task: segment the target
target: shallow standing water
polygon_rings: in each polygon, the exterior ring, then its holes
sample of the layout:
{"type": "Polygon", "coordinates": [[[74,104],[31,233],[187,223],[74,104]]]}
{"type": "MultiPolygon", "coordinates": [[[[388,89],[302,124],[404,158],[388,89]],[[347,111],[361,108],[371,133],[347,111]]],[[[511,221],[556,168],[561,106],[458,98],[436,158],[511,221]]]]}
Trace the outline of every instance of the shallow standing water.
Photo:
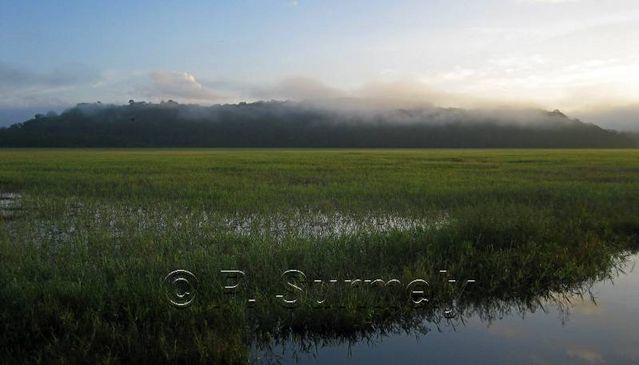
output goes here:
{"type": "Polygon", "coordinates": [[[546,303],[543,309],[533,312],[509,314],[489,322],[473,316],[463,325],[438,329],[427,322],[423,324],[431,329],[427,334],[418,336],[398,334],[350,344],[327,345],[305,353],[298,351],[294,342],[276,346],[270,352],[268,361],[263,354],[256,355],[267,362],[287,364],[381,364],[385,363],[406,364],[633,364],[639,364],[639,255],[635,254],[629,258],[615,279],[596,282],[590,289],[592,296],[574,297],[562,303],[546,303]]]}
{"type": "MultiPolygon", "coordinates": [[[[609,280],[595,283],[590,289],[596,303],[588,297],[572,296],[571,301],[546,303],[543,309],[521,313],[516,310],[491,321],[471,315],[462,323],[438,326],[425,320],[422,325],[430,330],[426,334],[400,333],[377,335],[348,343],[329,338],[307,351],[299,351],[300,344],[293,340],[273,346],[265,356],[256,350],[253,355],[265,363],[300,364],[367,364],[371,363],[490,364],[639,364],[639,342],[637,332],[639,328],[639,273],[634,268],[639,262],[639,255],[629,257],[623,268],[627,271],[616,276],[613,283],[609,280]]],[[[75,214],[71,208],[62,221],[33,223],[35,243],[44,240],[59,242],[83,242],[82,227],[103,227],[114,237],[125,236],[127,227],[136,232],[147,231],[160,235],[185,231],[192,235],[221,231],[243,236],[271,234],[275,237],[291,235],[297,238],[339,237],[358,234],[362,231],[380,233],[398,230],[438,230],[452,221],[445,213],[422,219],[412,219],[390,215],[354,217],[341,214],[327,215],[317,214],[263,217],[258,215],[229,217],[201,212],[188,215],[171,214],[131,207],[118,209],[106,206],[98,209],[90,214],[75,214]]],[[[16,208],[20,200],[12,196],[10,201],[0,207],[16,208]]],[[[83,206],[79,205],[73,209],[81,211],[83,206]]]]}

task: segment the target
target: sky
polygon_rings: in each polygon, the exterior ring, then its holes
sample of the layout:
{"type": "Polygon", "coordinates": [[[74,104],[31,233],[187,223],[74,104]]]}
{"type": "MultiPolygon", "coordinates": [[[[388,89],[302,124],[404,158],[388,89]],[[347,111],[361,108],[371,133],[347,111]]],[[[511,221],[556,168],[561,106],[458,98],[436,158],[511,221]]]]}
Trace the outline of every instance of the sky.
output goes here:
{"type": "Polygon", "coordinates": [[[186,103],[211,104],[261,100],[325,100],[357,98],[397,106],[426,104],[449,107],[533,107],[560,111],[610,128],[639,130],[639,45],[639,3],[635,0],[354,0],[118,1],[16,1],[0,0],[0,125],[25,119],[37,112],[60,110],[80,102],[126,103],[130,99],[157,102],[170,99],[186,103]]]}

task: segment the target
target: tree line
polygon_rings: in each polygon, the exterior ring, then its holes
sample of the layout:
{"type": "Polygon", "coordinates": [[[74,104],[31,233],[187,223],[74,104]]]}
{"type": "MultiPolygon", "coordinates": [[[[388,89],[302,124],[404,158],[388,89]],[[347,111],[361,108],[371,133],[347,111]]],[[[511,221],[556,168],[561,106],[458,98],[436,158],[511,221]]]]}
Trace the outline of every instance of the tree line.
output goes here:
{"type": "Polygon", "coordinates": [[[5,147],[341,147],[414,148],[428,147],[527,148],[599,148],[634,147],[638,144],[631,136],[569,118],[560,112],[532,111],[521,112],[503,111],[486,112],[451,108],[427,108],[380,110],[362,110],[313,106],[303,103],[274,101],[206,106],[180,104],[172,101],[160,103],[135,102],[131,100],[128,105],[112,105],[97,103],[79,104],[59,114],[36,115],[33,119],[0,129],[0,146],[5,147]]]}

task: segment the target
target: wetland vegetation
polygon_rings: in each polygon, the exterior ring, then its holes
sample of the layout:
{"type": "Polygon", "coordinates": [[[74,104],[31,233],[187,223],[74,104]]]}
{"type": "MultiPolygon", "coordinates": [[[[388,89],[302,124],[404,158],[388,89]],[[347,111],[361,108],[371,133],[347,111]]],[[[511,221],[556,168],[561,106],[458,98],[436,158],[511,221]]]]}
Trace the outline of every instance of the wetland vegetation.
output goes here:
{"type": "Polygon", "coordinates": [[[489,322],[511,313],[528,314],[549,303],[563,304],[574,295],[586,295],[594,282],[615,276],[639,240],[639,150],[328,150],[0,150],[0,191],[13,199],[2,206],[13,213],[0,215],[0,357],[8,362],[87,363],[147,362],[214,363],[278,362],[273,346],[290,342],[301,352],[336,343],[358,342],[399,332],[426,334],[440,327],[460,327],[471,316],[489,322]],[[408,283],[417,278],[428,281],[426,304],[416,309],[403,286],[374,291],[366,285],[312,286],[314,280],[374,280],[378,278],[408,283]],[[196,297],[190,306],[178,309],[169,303],[163,278],[174,269],[187,269],[197,276],[196,297]],[[291,268],[305,272],[304,293],[289,293],[280,275],[291,268]],[[234,296],[223,294],[225,279],[219,270],[240,269],[247,274],[234,296]],[[274,295],[287,293],[301,299],[294,309],[285,308],[274,295]],[[459,284],[468,279],[476,280],[461,293],[459,284]],[[316,298],[328,298],[328,306],[317,306],[316,298]]]}

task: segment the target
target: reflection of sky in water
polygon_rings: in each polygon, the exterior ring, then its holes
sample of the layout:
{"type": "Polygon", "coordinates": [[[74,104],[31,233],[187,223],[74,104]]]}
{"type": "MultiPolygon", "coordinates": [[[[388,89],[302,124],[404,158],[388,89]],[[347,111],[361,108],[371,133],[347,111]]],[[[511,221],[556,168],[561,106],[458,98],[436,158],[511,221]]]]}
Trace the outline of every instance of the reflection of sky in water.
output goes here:
{"type": "MultiPolygon", "coordinates": [[[[613,281],[598,282],[591,290],[596,300],[596,306],[589,297],[574,298],[568,306],[569,310],[567,314],[555,304],[545,305],[545,312],[541,310],[534,313],[526,313],[523,318],[519,315],[506,316],[488,324],[474,317],[463,327],[459,327],[454,330],[449,327],[440,332],[435,328],[425,336],[398,335],[384,338],[375,344],[359,343],[349,347],[347,344],[322,348],[311,354],[296,354],[299,363],[320,364],[337,364],[346,362],[360,364],[394,363],[399,364],[447,364],[451,363],[476,364],[639,364],[639,255],[634,255],[625,270],[627,274],[622,274],[613,281]]],[[[282,364],[297,363],[289,350],[282,360],[282,364]]]]}

